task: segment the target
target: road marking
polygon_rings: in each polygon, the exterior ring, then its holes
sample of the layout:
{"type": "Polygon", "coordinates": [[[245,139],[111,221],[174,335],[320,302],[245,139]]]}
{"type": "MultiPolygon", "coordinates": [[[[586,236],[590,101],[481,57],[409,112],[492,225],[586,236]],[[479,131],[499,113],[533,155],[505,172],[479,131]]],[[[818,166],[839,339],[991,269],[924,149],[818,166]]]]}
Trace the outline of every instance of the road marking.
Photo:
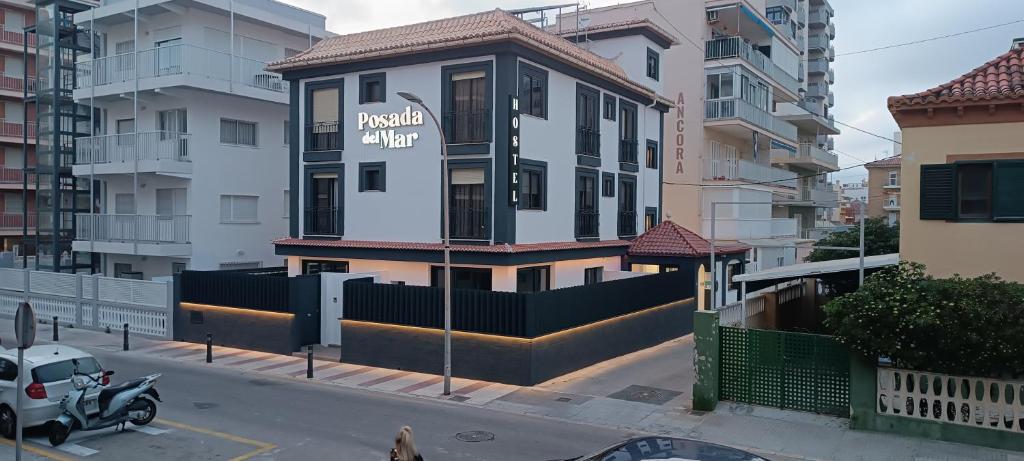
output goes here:
{"type": "Polygon", "coordinates": [[[154,420],[160,424],[198,433],[209,435],[231,441],[256,447],[256,449],[242,455],[230,459],[229,461],[244,461],[277,448],[277,446],[266,442],[262,442],[231,434],[225,433],[177,422],[161,419],[154,420]]]}
{"type": "MultiPolygon", "coordinates": [[[[72,459],[64,456],[29,444],[23,444],[24,450],[54,461],[75,461],[72,459]]],[[[17,444],[13,441],[11,441],[4,438],[0,438],[0,444],[6,445],[14,448],[17,444]]]]}
{"type": "Polygon", "coordinates": [[[171,431],[166,429],[161,429],[148,426],[138,426],[134,425],[127,430],[143,433],[149,435],[160,435],[166,433],[171,431]]]}
{"type": "MultiPolygon", "coordinates": [[[[68,441],[52,449],[57,450],[80,457],[87,457],[98,453],[98,451],[90,448],[79,445],[73,442],[68,441]]],[[[42,446],[50,445],[48,439],[40,437],[34,437],[30,438],[26,438],[25,441],[42,446]]]]}

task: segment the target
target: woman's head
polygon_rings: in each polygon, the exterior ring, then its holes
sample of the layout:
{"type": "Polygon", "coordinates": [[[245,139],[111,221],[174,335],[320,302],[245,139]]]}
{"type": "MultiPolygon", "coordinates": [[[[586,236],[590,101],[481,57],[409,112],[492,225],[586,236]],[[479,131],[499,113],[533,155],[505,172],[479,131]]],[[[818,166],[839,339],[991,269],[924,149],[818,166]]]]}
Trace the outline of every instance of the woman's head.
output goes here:
{"type": "Polygon", "coordinates": [[[403,426],[395,437],[395,453],[396,451],[398,461],[414,461],[417,453],[411,428],[408,426],[403,426]]]}

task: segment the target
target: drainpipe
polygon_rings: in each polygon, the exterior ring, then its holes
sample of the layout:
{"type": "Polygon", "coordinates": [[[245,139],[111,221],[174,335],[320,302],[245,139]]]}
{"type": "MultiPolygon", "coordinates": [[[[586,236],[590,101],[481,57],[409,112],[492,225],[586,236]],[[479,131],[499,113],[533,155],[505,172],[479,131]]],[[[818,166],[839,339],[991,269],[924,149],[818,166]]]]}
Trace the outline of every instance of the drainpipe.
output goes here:
{"type": "Polygon", "coordinates": [[[229,92],[233,92],[234,74],[236,60],[235,55],[235,33],[234,29],[235,25],[234,16],[234,1],[230,0],[229,3],[230,41],[230,53],[229,76],[229,92]]]}
{"type": "MultiPolygon", "coordinates": [[[[94,115],[95,87],[96,71],[97,66],[96,45],[94,42],[96,36],[95,27],[95,7],[90,8],[91,16],[89,23],[90,39],[91,48],[90,53],[92,60],[90,68],[90,101],[89,105],[90,117],[90,134],[92,138],[92,143],[96,142],[96,138],[94,115]]],[[[95,182],[94,178],[95,160],[93,156],[95,149],[95,143],[92,147],[94,152],[90,152],[90,163],[89,188],[90,194],[88,218],[89,222],[89,230],[90,256],[94,252],[95,232],[96,227],[94,214],[95,192],[95,182]]]]}
{"type": "Polygon", "coordinates": [[[134,73],[133,108],[133,135],[135,138],[134,148],[135,152],[133,166],[133,203],[134,225],[135,233],[133,241],[133,254],[138,254],[139,223],[138,204],[138,140],[137,134],[139,125],[138,116],[139,66],[139,57],[138,50],[139,46],[138,37],[138,12],[139,0],[136,0],[133,17],[134,37],[133,36],[134,73]]]}

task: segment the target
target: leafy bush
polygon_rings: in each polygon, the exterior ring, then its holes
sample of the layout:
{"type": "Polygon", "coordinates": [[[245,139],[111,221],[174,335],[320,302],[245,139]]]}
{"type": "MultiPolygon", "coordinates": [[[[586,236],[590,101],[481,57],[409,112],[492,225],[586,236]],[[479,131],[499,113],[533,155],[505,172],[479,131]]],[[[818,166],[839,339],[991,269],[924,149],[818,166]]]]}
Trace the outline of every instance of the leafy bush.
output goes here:
{"type": "Polygon", "coordinates": [[[902,262],[899,266],[885,269],[869,277],[861,289],[835,299],[825,306],[826,326],[854,351],[869,357],[888,356],[898,366],[917,370],[962,375],[1004,377],[1024,375],[1024,284],[1004,281],[993,274],[972,278],[957,276],[947,279],[936,279],[924,274],[924,265],[902,262]]]}
{"type": "MultiPolygon", "coordinates": [[[[898,224],[890,226],[884,218],[866,218],[864,222],[865,239],[865,256],[890,254],[899,252],[899,238],[900,232],[898,224]]],[[[854,247],[860,247],[860,230],[859,223],[853,225],[846,230],[831,233],[824,238],[815,243],[815,246],[854,247]]],[[[820,249],[815,249],[805,258],[805,262],[816,262],[857,257],[859,253],[854,251],[820,249]]]]}

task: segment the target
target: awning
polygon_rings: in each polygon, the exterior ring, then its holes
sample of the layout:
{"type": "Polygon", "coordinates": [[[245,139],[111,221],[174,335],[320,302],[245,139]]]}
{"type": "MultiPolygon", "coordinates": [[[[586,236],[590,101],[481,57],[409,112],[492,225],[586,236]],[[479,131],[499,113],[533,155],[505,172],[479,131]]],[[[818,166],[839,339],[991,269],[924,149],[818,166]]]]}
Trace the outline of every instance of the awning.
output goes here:
{"type": "MultiPolygon", "coordinates": [[[[779,267],[756,272],[737,275],[732,278],[736,282],[754,282],[784,279],[811,278],[822,275],[858,270],[860,262],[859,257],[845,259],[797,264],[779,267]]],[[[875,269],[887,266],[897,265],[900,261],[898,253],[884,255],[870,256],[864,258],[864,269],[875,269]]]]}

